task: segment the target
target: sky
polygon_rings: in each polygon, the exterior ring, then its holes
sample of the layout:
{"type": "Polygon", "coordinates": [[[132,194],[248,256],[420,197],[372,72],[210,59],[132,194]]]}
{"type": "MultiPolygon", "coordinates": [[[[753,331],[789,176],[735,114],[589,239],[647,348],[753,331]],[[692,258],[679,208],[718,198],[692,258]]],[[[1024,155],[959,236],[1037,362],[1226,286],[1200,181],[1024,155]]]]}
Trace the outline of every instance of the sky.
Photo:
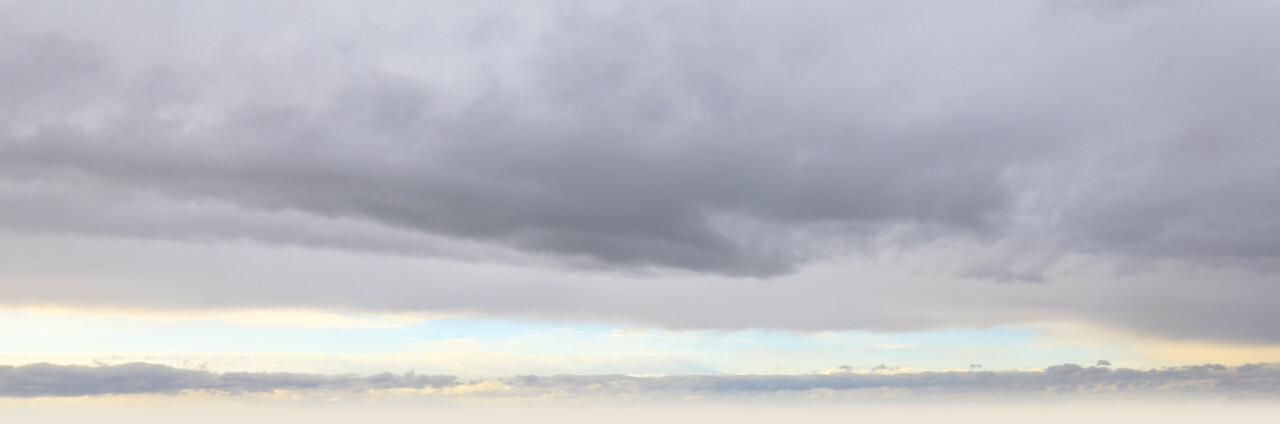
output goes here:
{"type": "Polygon", "coordinates": [[[768,398],[782,410],[809,404],[897,408],[902,402],[1197,401],[1244,405],[1280,392],[1280,189],[1280,120],[1280,3],[1265,1],[669,1],[0,1],[0,402],[41,416],[65,401],[81,408],[219,402],[243,409],[340,399],[352,414],[378,402],[445,404],[546,402],[570,412],[618,402],[668,413],[681,401],[711,409],[768,398]]]}

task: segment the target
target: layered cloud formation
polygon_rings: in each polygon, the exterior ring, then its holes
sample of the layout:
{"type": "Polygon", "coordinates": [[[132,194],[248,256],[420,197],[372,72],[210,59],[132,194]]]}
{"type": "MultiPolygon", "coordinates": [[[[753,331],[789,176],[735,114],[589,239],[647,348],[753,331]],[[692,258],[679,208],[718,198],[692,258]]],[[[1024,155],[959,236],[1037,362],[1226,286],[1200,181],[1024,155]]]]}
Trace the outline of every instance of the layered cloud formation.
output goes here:
{"type": "Polygon", "coordinates": [[[624,3],[505,5],[501,10],[460,4],[238,3],[61,4],[54,2],[0,4],[0,230],[8,234],[0,294],[7,303],[87,304],[134,307],[295,307],[397,311],[447,311],[620,320],[678,327],[902,330],[1084,319],[1160,336],[1274,343],[1280,340],[1277,283],[1280,179],[1276,89],[1280,89],[1279,7],[1269,2],[1027,2],[898,4],[624,3]]]}
{"type": "Polygon", "coordinates": [[[1040,371],[970,372],[931,372],[890,374],[834,373],[799,375],[696,375],[645,377],[602,375],[517,376],[512,378],[462,382],[451,376],[398,375],[386,374],[365,377],[285,373],[216,373],[143,363],[85,366],[40,364],[0,367],[0,397],[46,397],[154,393],[173,394],[190,391],[245,394],[287,391],[301,394],[324,395],[405,389],[417,390],[419,394],[509,398],[586,397],[646,400],[679,399],[693,396],[722,399],[824,395],[830,397],[904,397],[1009,396],[1044,397],[1110,395],[1153,397],[1218,395],[1269,398],[1280,394],[1280,368],[1266,364],[1251,364],[1231,369],[1215,364],[1144,371],[1063,364],[1040,371]]]}
{"type": "Polygon", "coordinates": [[[362,391],[379,389],[408,388],[418,389],[448,387],[460,384],[451,376],[429,376],[410,373],[402,375],[383,374],[364,377],[342,375],[336,376],[290,373],[217,373],[145,363],[126,363],[128,364],[90,366],[39,364],[16,366],[0,366],[0,395],[12,397],[77,396],[110,394],[175,393],[187,390],[197,390],[226,392],[234,394],[271,392],[280,390],[341,391],[362,391]]]}

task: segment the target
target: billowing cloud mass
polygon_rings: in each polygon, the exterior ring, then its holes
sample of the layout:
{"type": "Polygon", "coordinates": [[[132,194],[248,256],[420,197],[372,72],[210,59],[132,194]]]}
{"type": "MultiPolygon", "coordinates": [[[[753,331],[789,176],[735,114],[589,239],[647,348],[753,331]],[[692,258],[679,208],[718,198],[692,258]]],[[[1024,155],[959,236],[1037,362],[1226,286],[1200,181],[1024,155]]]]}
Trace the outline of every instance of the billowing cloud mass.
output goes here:
{"type": "Polygon", "coordinates": [[[1280,201],[1276,110],[1280,110],[1280,5],[1272,2],[850,2],[818,3],[538,2],[492,8],[459,3],[187,2],[73,3],[49,1],[0,4],[0,231],[7,233],[0,296],[7,303],[230,307],[291,306],[372,310],[437,310],[623,320],[679,327],[899,330],[1060,320],[1091,320],[1157,335],[1273,343],[1280,340],[1276,267],[1280,264],[1280,201]],[[846,271],[881,266],[910,272],[846,271]]]}
{"type": "Polygon", "coordinates": [[[335,394],[411,388],[421,393],[489,397],[530,397],[573,396],[630,399],[677,399],[692,396],[716,398],[807,396],[822,394],[833,397],[976,396],[1015,396],[1040,397],[1104,395],[1127,395],[1140,397],[1203,395],[1209,394],[1251,397],[1273,397],[1280,393],[1280,369],[1273,364],[1252,364],[1231,369],[1214,364],[1143,371],[1063,364],[1036,371],[962,371],[885,374],[837,373],[794,375],[688,375],[649,377],[598,375],[521,376],[509,378],[462,382],[451,376],[395,375],[387,373],[368,377],[283,373],[215,373],[144,363],[85,366],[41,364],[0,367],[0,397],[35,397],[154,393],[176,394],[187,390],[238,394],[288,391],[306,394],[335,394]]]}

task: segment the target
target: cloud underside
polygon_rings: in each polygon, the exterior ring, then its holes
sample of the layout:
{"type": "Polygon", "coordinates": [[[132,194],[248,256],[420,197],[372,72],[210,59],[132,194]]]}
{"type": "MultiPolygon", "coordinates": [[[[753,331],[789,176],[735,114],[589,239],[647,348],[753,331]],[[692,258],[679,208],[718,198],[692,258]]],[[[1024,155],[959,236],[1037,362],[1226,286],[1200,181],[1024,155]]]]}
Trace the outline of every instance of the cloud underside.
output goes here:
{"type": "MultiPolygon", "coordinates": [[[[546,275],[468,281],[448,272],[394,275],[367,268],[344,283],[303,281],[307,264],[201,262],[216,275],[175,275],[162,264],[84,265],[102,273],[71,278],[61,260],[77,247],[33,248],[2,246],[27,256],[19,268],[0,273],[7,302],[413,310],[449,308],[468,311],[617,318],[689,327],[740,327],[913,329],[1086,317],[1162,335],[1277,342],[1276,309],[1269,306],[1280,256],[1277,120],[1280,58],[1275,4],[1171,2],[1116,7],[1090,2],[930,3],[931,14],[916,5],[808,4],[544,3],[509,6],[272,3],[268,6],[230,2],[197,6],[157,2],[120,5],[39,2],[0,8],[0,231],[36,246],[62,237],[224,246],[250,241],[289,253],[295,246],[416,261],[424,258],[526,267],[546,275]],[[719,302],[735,296],[733,277],[786,278],[823,263],[891,255],[936,283],[904,286],[892,278],[857,280],[838,292],[853,304],[805,317],[805,297],[823,297],[837,277],[780,294],[748,278],[738,306],[719,302]],[[866,304],[970,290],[956,279],[1064,284],[1078,268],[1114,270],[1104,281],[1043,291],[972,289],[969,303],[930,300],[904,310],[866,304]],[[612,292],[578,271],[605,279],[662,271],[723,281],[696,289],[624,281],[612,292]],[[702,294],[665,307],[650,301],[684,289],[702,294]],[[730,309],[765,311],[736,321],[730,309]]],[[[143,258],[155,245],[119,255],[143,258]]]]}
{"type": "Polygon", "coordinates": [[[0,367],[0,397],[43,397],[210,392],[238,395],[284,392],[317,395],[352,393],[386,393],[404,389],[422,395],[495,398],[596,397],[641,400],[704,398],[811,397],[816,393],[834,397],[891,397],[1024,396],[1028,397],[1107,396],[1151,397],[1216,395],[1262,398],[1280,395],[1280,368],[1272,364],[1251,364],[1232,369],[1212,364],[1143,371],[1067,364],[1049,367],[1043,371],[963,372],[935,372],[884,374],[847,373],[792,375],[686,375],[655,377],[636,377],[617,375],[522,376],[490,380],[460,381],[453,376],[395,375],[388,373],[372,376],[299,374],[295,373],[217,373],[145,363],[88,366],[40,364],[0,367]]]}
{"type": "MultiPolygon", "coordinates": [[[[554,257],[578,257],[609,267],[657,266],[733,275],[777,275],[896,226],[911,227],[926,237],[1028,238],[1035,248],[1168,257],[1276,258],[1276,220],[1275,119],[1275,28],[1248,5],[1176,5],[1117,11],[1012,3],[986,9],[952,4],[955,19],[858,6],[787,7],[728,5],[682,8],[658,1],[580,9],[547,4],[536,13],[465,8],[439,11],[356,10],[351,13],[268,8],[246,20],[234,3],[204,11],[159,3],[103,10],[104,20],[83,26],[57,19],[59,7],[11,7],[0,40],[0,86],[8,94],[0,108],[4,223],[11,230],[86,232],[129,237],[247,238],[309,245],[314,228],[247,228],[243,222],[188,222],[204,208],[162,211],[174,216],[163,223],[138,204],[150,196],[191,204],[223,204],[234,209],[352,218],[403,231],[487,243],[554,257]],[[149,10],[192,25],[156,26],[141,13],[149,10]],[[414,19],[460,19],[467,24],[419,25],[414,19]]],[[[361,240],[336,240],[340,247],[366,249],[361,240]]]]}

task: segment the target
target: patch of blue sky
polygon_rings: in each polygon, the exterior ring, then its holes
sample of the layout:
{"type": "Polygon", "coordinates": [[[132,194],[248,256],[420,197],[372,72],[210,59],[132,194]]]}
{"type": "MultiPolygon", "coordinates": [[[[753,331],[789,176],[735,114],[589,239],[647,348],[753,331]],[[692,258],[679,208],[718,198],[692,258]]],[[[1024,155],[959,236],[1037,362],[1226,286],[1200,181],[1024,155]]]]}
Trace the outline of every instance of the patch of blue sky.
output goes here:
{"type": "MultiPolygon", "coordinates": [[[[449,318],[385,327],[319,327],[251,324],[213,320],[170,321],[68,314],[54,315],[20,312],[0,312],[0,351],[36,353],[117,352],[194,352],[210,354],[278,354],[407,355],[445,351],[477,351],[525,355],[559,355],[608,358],[669,357],[689,359],[705,371],[739,374],[822,372],[846,365],[856,370],[869,370],[881,364],[891,368],[906,367],[916,370],[960,369],[979,363],[986,369],[1026,369],[1066,362],[1085,363],[1098,359],[1114,360],[1133,354],[1120,347],[1091,347],[1045,344],[1039,329],[999,327],[979,330],[954,330],[910,333],[826,332],[811,333],[771,330],[715,331],[666,331],[658,329],[636,329],[596,323],[553,322],[497,318],[449,318]]],[[[630,373],[629,362],[621,358],[611,372],[630,373]]],[[[655,372],[650,366],[642,372],[655,372]]]]}
{"type": "Polygon", "coordinates": [[[1120,346],[1082,346],[1045,344],[1041,329],[1030,327],[996,327],[988,329],[901,333],[873,333],[858,331],[813,333],[771,330],[715,331],[667,331],[648,329],[629,329],[597,324],[536,322],[515,320],[467,319],[429,322],[412,326],[419,333],[412,345],[429,349],[451,349],[460,348],[537,354],[636,355],[680,355],[701,358],[708,366],[727,373],[797,373],[821,371],[847,365],[855,369],[870,369],[883,364],[889,367],[911,367],[918,370],[964,369],[973,364],[982,365],[984,369],[1031,369],[1064,362],[1088,363],[1097,359],[1117,358],[1134,353],[1120,346]]]}

